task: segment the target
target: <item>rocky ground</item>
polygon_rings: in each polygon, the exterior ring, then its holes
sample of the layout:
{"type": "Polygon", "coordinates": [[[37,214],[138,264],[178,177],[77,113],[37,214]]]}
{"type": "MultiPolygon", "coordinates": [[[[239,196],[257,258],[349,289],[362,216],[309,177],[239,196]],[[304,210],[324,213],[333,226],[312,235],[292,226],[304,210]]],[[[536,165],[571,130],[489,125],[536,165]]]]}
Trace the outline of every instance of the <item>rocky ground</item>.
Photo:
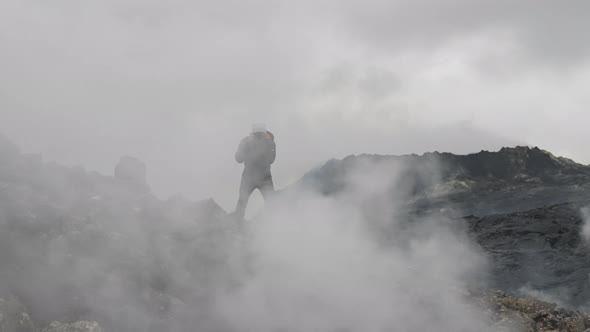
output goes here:
{"type": "Polygon", "coordinates": [[[10,298],[7,300],[0,298],[0,331],[13,332],[102,332],[102,330],[97,322],[87,321],[80,321],[72,323],[52,322],[46,326],[42,327],[38,326],[32,319],[26,308],[15,298],[10,298]]]}
{"type": "Polygon", "coordinates": [[[542,303],[524,299],[514,302],[512,297],[500,293],[488,298],[509,317],[524,317],[525,325],[532,331],[581,331],[588,326],[581,323],[583,314],[565,311],[552,311],[556,306],[586,310],[590,300],[589,279],[590,272],[589,247],[581,234],[585,221],[581,209],[590,205],[590,167],[554,155],[538,148],[505,148],[498,152],[483,151],[476,154],[461,156],[444,153],[431,153],[420,156],[386,156],[370,155],[350,156],[342,160],[333,160],[306,175],[298,185],[310,188],[329,196],[336,196],[352,185],[350,179],[354,179],[367,168],[377,169],[384,181],[389,181],[390,190],[377,199],[396,204],[396,216],[411,220],[414,216],[445,215],[461,224],[465,221],[465,226],[472,237],[490,257],[493,263],[488,277],[493,287],[522,296],[533,296],[557,303],[550,308],[545,303],[543,313],[532,314],[505,303],[542,303]],[[563,323],[566,316],[577,323],[563,323]]]}
{"type": "Polygon", "coordinates": [[[585,332],[590,331],[590,320],[584,313],[577,311],[570,311],[557,308],[556,304],[549,303],[529,298],[520,298],[509,296],[501,291],[491,291],[481,295],[478,299],[484,307],[487,307],[498,331],[514,331],[547,332],[551,331],[570,332],[585,332]]]}
{"type": "Polygon", "coordinates": [[[298,185],[310,187],[326,195],[337,195],[350,185],[350,180],[369,167],[380,170],[380,176],[390,183],[391,195],[378,198],[398,205],[396,213],[404,218],[412,219],[415,215],[444,215],[457,220],[466,220],[469,233],[494,260],[494,268],[491,277],[495,287],[512,292],[524,289],[542,292],[561,298],[563,304],[571,306],[583,306],[590,301],[589,283],[590,265],[589,257],[590,249],[580,235],[584,222],[580,209],[590,205],[590,167],[578,164],[568,159],[557,157],[538,148],[518,147],[513,149],[505,148],[498,152],[481,152],[473,155],[459,156],[446,153],[432,153],[421,156],[413,155],[399,157],[367,155],[351,156],[341,160],[333,160],[306,175],[298,185]],[[386,174],[398,174],[389,178],[386,174]]]}
{"type": "Polygon", "coordinates": [[[0,138],[0,299],[0,331],[102,331],[95,323],[85,321],[98,320],[105,331],[161,331],[167,320],[192,321],[207,313],[187,315],[183,310],[207,302],[210,294],[221,288],[230,287],[235,282],[227,262],[239,242],[235,241],[234,223],[226,217],[226,213],[214,201],[191,202],[180,197],[162,201],[151,194],[145,179],[145,164],[125,156],[116,167],[115,176],[105,176],[76,167],[72,168],[43,162],[40,156],[23,154],[8,140],[0,138]],[[68,324],[53,321],[76,322],[68,324]]]}
{"type": "Polygon", "coordinates": [[[555,299],[559,298],[562,304],[575,307],[583,307],[588,303],[590,296],[588,277],[590,273],[590,248],[581,235],[581,229],[584,222],[580,213],[580,206],[572,203],[564,203],[521,212],[488,216],[483,218],[475,217],[466,218],[472,235],[475,239],[493,259],[493,269],[491,277],[494,281],[495,286],[513,292],[521,290],[536,290],[545,294],[551,294],[555,299]]]}
{"type": "Polygon", "coordinates": [[[364,155],[346,157],[342,160],[331,160],[323,166],[306,174],[297,186],[307,186],[326,195],[337,195],[351,185],[350,178],[361,178],[359,174],[368,169],[378,172],[377,176],[390,183],[392,199],[406,201],[401,207],[410,212],[422,214],[435,212],[458,216],[472,215],[483,216],[528,210],[561,203],[582,202],[590,202],[590,166],[578,164],[568,159],[554,156],[549,152],[536,148],[519,147],[515,148],[505,148],[498,152],[482,152],[470,155],[455,155],[447,153],[428,153],[421,156],[416,155],[396,156],[364,155]]]}
{"type": "MultiPolygon", "coordinates": [[[[207,331],[231,331],[210,312],[216,293],[239,287],[241,276],[248,273],[247,252],[244,248],[244,235],[235,221],[212,200],[193,202],[178,197],[163,201],[153,195],[146,180],[146,166],[136,158],[123,157],[110,176],[43,162],[41,156],[22,154],[15,145],[0,137],[0,332],[186,331],[188,325],[207,331]]],[[[297,186],[311,187],[325,195],[337,195],[368,167],[382,175],[391,189],[379,194],[378,202],[396,206],[393,218],[440,214],[461,226],[493,261],[489,275],[490,287],[501,291],[472,292],[468,297],[492,318],[498,331],[587,331],[590,321],[582,312],[590,299],[588,280],[590,270],[589,249],[581,234],[584,221],[580,209],[590,203],[590,168],[538,149],[515,148],[464,156],[435,153],[422,156],[352,156],[340,161],[334,160],[305,176],[297,186]]]]}
{"type": "MultiPolygon", "coordinates": [[[[480,306],[482,311],[486,311],[493,323],[493,330],[498,331],[514,332],[518,331],[527,332],[548,332],[552,331],[569,332],[590,332],[590,318],[580,311],[571,311],[558,308],[556,304],[550,303],[528,298],[521,298],[510,296],[501,291],[488,291],[484,293],[477,292],[469,295],[475,306],[480,306]]],[[[98,323],[93,321],[79,321],[71,323],[53,322],[44,327],[40,327],[35,324],[24,306],[14,298],[8,300],[0,299],[0,331],[7,332],[103,332],[98,323]]]]}

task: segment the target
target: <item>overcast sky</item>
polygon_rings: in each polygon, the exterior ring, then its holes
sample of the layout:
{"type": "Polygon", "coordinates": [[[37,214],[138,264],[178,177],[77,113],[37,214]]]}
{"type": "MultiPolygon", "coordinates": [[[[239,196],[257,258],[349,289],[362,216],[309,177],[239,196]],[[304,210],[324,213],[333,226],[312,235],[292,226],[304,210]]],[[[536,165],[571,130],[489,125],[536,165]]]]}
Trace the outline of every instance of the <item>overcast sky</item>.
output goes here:
{"type": "Polygon", "coordinates": [[[590,0],[511,0],[329,0],[273,1],[251,0],[84,0],[1,0],[0,5],[0,130],[27,152],[42,153],[45,159],[110,174],[119,156],[130,153],[148,164],[150,183],[161,198],[178,192],[194,199],[213,197],[229,210],[235,201],[241,169],[232,159],[239,140],[248,133],[252,122],[265,122],[277,137],[278,158],[274,171],[278,188],[297,180],[306,171],[331,158],[360,153],[398,154],[438,150],[464,153],[519,144],[535,145],[586,164],[590,163],[590,131],[586,130],[590,121],[590,0]]]}

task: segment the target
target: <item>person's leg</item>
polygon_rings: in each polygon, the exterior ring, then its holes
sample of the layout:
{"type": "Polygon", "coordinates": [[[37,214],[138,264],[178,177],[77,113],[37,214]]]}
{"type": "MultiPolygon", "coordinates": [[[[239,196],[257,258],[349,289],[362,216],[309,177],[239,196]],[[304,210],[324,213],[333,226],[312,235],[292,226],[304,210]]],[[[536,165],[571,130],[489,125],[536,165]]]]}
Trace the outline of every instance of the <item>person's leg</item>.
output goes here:
{"type": "Polygon", "coordinates": [[[239,198],[237,204],[234,214],[240,218],[244,218],[249,198],[255,188],[253,181],[246,176],[242,176],[239,194],[239,198]]]}
{"type": "Polygon", "coordinates": [[[274,187],[272,176],[269,176],[263,180],[259,185],[258,188],[260,191],[265,201],[268,201],[269,198],[272,197],[275,192],[274,187]]]}

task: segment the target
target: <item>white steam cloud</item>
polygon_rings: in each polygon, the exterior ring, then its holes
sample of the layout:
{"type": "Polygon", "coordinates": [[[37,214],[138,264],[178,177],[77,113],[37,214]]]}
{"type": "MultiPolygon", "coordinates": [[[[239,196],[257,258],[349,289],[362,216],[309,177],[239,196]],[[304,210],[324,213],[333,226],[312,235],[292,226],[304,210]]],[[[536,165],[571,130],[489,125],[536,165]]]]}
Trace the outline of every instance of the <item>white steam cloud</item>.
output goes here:
{"type": "Polygon", "coordinates": [[[381,214],[392,216],[392,211],[384,201],[368,206],[374,210],[367,214],[362,204],[367,198],[385,194],[400,180],[391,175],[398,173],[382,165],[370,169],[366,163],[361,169],[366,176],[360,177],[356,171],[350,180],[356,190],[333,198],[302,191],[292,192],[271,202],[266,209],[250,226],[250,243],[253,256],[251,273],[238,290],[219,295],[217,305],[219,313],[237,331],[424,331],[436,329],[443,331],[483,331],[491,326],[490,321],[467,300],[465,290],[474,285],[484,283],[478,278],[486,268],[486,260],[465,236],[439,218],[427,218],[409,223],[399,220],[390,220],[388,230],[397,240],[386,245],[380,244],[374,227],[369,227],[372,220],[366,219],[381,214]],[[372,185],[373,190],[357,181],[372,185]]]}

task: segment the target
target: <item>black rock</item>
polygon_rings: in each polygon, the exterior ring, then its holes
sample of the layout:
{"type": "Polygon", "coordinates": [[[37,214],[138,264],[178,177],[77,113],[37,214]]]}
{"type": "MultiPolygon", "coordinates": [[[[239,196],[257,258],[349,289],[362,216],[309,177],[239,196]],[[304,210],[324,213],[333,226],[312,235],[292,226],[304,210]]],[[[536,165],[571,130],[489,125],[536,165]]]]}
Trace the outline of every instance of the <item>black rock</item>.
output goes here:
{"type": "Polygon", "coordinates": [[[540,291],[559,299],[565,304],[580,306],[590,301],[590,285],[588,277],[590,273],[590,249],[580,235],[583,221],[580,215],[580,206],[576,204],[561,204],[522,212],[467,219],[472,236],[493,259],[493,272],[491,276],[495,287],[512,292],[526,291],[540,291]]]}

